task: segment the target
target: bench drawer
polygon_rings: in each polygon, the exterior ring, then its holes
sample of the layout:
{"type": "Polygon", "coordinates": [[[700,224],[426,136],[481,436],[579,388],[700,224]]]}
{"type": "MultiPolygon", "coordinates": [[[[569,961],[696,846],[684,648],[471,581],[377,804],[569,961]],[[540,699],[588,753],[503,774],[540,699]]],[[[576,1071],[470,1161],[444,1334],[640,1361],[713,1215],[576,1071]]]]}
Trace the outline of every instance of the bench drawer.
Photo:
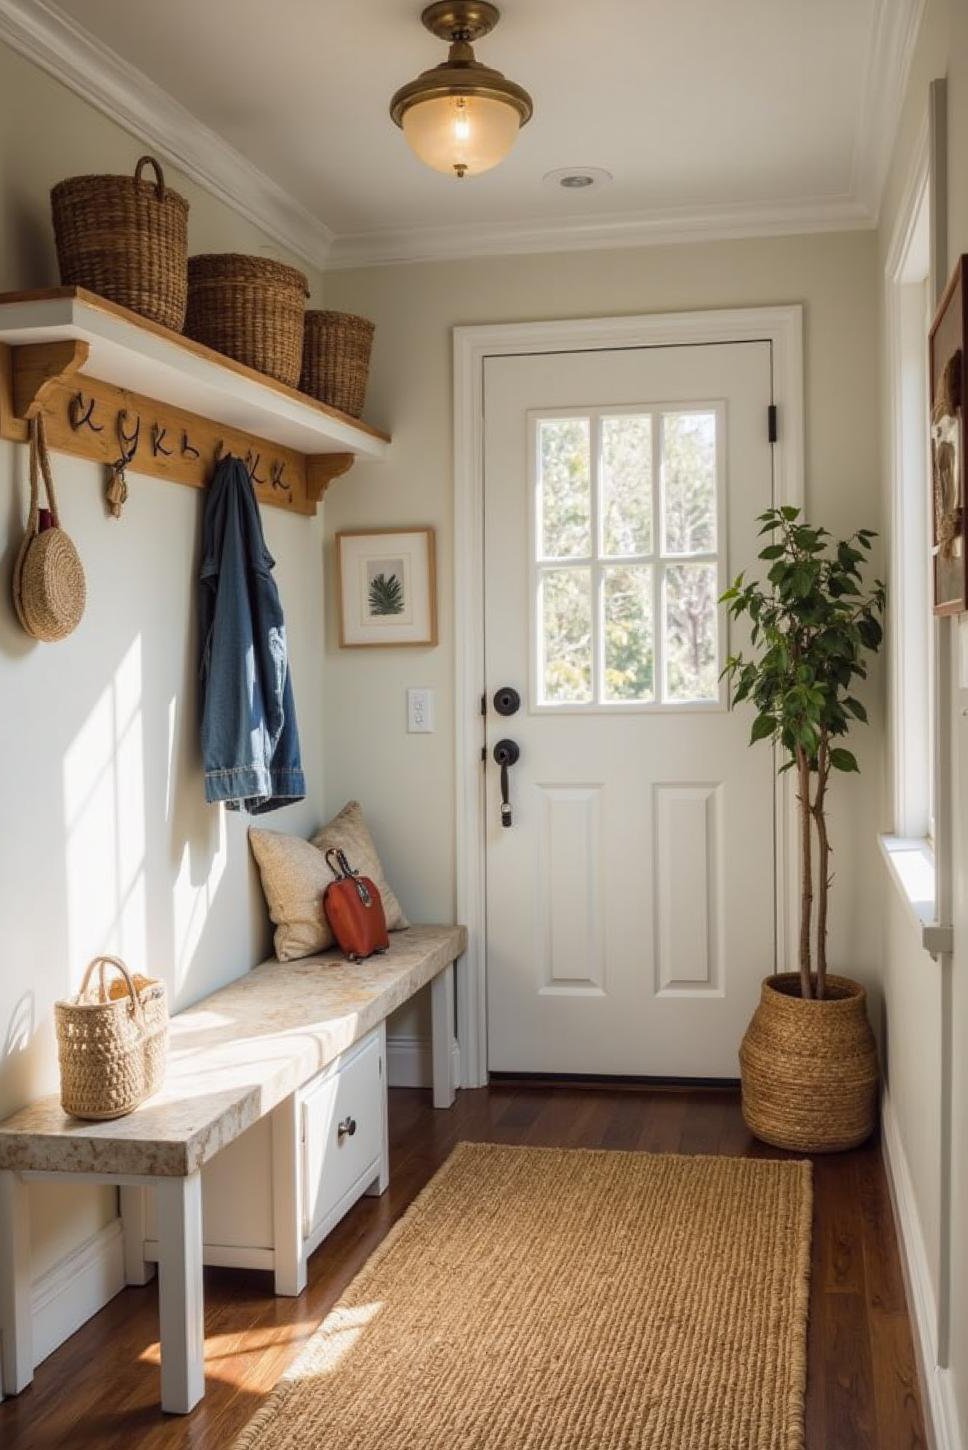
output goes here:
{"type": "Polygon", "coordinates": [[[383,1073],[379,1033],[371,1034],[337,1070],[320,1078],[300,1091],[300,1103],[303,1168],[303,1231],[307,1238],[333,1213],[352,1190],[361,1191],[360,1179],[371,1170],[375,1178],[382,1155],[383,1113],[383,1073]]]}

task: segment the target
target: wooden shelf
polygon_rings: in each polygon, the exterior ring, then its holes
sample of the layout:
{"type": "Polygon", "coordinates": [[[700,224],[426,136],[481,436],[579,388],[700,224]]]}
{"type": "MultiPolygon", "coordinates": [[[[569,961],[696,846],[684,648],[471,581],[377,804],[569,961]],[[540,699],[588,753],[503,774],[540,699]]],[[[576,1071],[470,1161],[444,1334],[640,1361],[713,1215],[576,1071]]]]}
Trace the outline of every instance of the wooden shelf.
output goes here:
{"type": "Polygon", "coordinates": [[[311,514],[330,480],[347,470],[357,456],[377,461],[385,456],[390,440],[386,434],[83,289],[61,288],[29,293],[0,294],[0,437],[25,440],[30,415],[43,410],[51,447],[100,461],[109,467],[120,456],[119,428],[131,438],[140,419],[137,447],[127,472],[144,472],[196,487],[205,486],[219,451],[247,456],[261,501],[311,514]]]}

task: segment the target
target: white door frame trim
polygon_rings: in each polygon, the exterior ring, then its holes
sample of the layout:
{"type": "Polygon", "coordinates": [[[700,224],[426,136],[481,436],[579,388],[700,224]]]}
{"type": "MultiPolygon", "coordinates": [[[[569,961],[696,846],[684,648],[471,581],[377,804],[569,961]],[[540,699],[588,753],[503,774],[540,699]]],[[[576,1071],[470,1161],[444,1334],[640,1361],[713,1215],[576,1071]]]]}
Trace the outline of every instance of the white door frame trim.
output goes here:
{"type": "MultiPolygon", "coordinates": [[[[457,1018],[462,1087],[483,1086],[487,1080],[485,944],[485,857],[481,695],[485,673],[484,642],[484,508],[483,435],[484,363],[489,357],[534,353],[769,340],[772,346],[773,398],[778,410],[779,437],[774,449],[774,488],[777,503],[802,505],[804,490],[804,423],[802,306],[793,305],[532,323],[469,326],[454,328],[454,549],[456,833],[457,913],[470,933],[464,969],[459,975],[457,1018]]],[[[777,939],[789,949],[793,939],[798,871],[788,775],[777,785],[777,939]]]]}

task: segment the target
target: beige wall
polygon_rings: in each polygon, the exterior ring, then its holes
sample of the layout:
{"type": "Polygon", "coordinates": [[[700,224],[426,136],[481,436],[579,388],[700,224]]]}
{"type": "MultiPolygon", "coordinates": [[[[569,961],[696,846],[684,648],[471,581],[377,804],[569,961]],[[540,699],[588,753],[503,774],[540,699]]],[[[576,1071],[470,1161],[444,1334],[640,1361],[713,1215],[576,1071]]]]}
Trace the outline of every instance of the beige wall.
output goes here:
{"type": "MultiPolygon", "coordinates": [[[[963,1046],[968,1039],[968,721],[968,619],[964,616],[940,627],[951,658],[953,687],[949,725],[952,744],[953,857],[955,954],[951,962],[935,964],[921,951],[905,922],[892,938],[885,980],[885,1002],[888,1031],[888,1087],[914,1189],[918,1221],[913,1228],[923,1239],[934,1292],[940,1304],[941,1354],[928,1357],[928,1373],[950,1410],[952,1445],[968,1445],[968,1244],[964,1230],[968,1217],[968,1065],[963,1046]],[[947,1043],[951,1050],[952,1082],[948,1090],[937,1068],[947,1043]],[[950,1136],[943,1136],[944,1116],[951,1111],[950,1136]],[[946,1171],[950,1171],[950,1199],[945,1188],[946,1171]]],[[[968,9],[962,0],[927,0],[883,207],[879,238],[879,272],[881,277],[926,109],[930,80],[948,77],[948,268],[968,249],[968,9]]],[[[885,373],[883,398],[885,423],[889,423],[890,401],[885,373]]]]}
{"type": "MultiPolygon", "coordinates": [[[[801,302],[805,317],[807,501],[811,515],[834,531],[881,526],[877,428],[875,240],[872,232],[396,267],[326,275],[326,304],[361,312],[377,321],[368,415],[392,429],[394,440],[390,463],[377,467],[358,464],[327,495],[326,532],[359,526],[434,525],[439,533],[441,644],[433,651],[340,652],[335,639],[335,599],[330,595],[326,671],[327,802],[331,808],[353,793],[365,800],[405,909],[415,918],[450,918],[454,906],[453,628],[451,330],[454,325],[801,302]],[[405,686],[430,685],[437,691],[436,734],[406,735],[405,686]]],[[[881,887],[875,841],[881,774],[881,729],[858,731],[862,777],[838,782],[834,824],[838,881],[833,910],[833,961],[863,978],[875,976],[880,953],[878,894],[881,887]]],[[[404,1034],[425,1032],[426,1020],[411,1011],[393,1029],[404,1034]]]]}
{"type": "MultiPolygon", "coordinates": [[[[132,473],[129,502],[119,523],[105,517],[102,470],[90,464],[54,456],[62,515],[85,563],[90,600],[76,635],[55,645],[31,643],[8,608],[10,572],[25,513],[26,449],[0,442],[0,693],[6,774],[0,868],[0,1116],[57,1086],[51,1004],[73,989],[89,956],[108,949],[165,978],[179,1007],[244,971],[270,949],[265,911],[246,845],[246,819],[204,805],[196,726],[195,568],[201,494],[132,473]]],[[[70,173],[131,169],[143,146],[43,73],[0,45],[0,290],[57,283],[47,201],[49,186],[70,173]]],[[[289,625],[299,722],[310,797],[270,821],[308,834],[318,823],[322,792],[322,524],[269,508],[263,515],[289,625]]],[[[43,1186],[31,1193],[34,1272],[41,1272],[105,1224],[115,1211],[114,1191],[43,1186]]],[[[190,248],[279,251],[238,216],[172,171],[169,181],[190,198],[190,248]]]]}

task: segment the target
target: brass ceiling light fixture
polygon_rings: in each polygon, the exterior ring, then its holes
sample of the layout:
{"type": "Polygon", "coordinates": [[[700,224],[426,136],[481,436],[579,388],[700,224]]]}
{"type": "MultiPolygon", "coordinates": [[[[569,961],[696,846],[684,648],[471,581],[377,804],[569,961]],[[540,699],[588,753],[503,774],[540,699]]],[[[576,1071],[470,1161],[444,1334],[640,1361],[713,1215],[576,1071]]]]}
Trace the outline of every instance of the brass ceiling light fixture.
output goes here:
{"type": "Polygon", "coordinates": [[[492,30],[501,16],[497,6],[486,0],[437,0],[423,9],[422,23],[439,38],[451,44],[446,61],[426,71],[396,92],[390,104],[390,115],[419,159],[435,170],[460,177],[481,173],[498,164],[510,152],[519,130],[532,117],[532,99],[524,89],[474,58],[473,43],[492,30]]]}

